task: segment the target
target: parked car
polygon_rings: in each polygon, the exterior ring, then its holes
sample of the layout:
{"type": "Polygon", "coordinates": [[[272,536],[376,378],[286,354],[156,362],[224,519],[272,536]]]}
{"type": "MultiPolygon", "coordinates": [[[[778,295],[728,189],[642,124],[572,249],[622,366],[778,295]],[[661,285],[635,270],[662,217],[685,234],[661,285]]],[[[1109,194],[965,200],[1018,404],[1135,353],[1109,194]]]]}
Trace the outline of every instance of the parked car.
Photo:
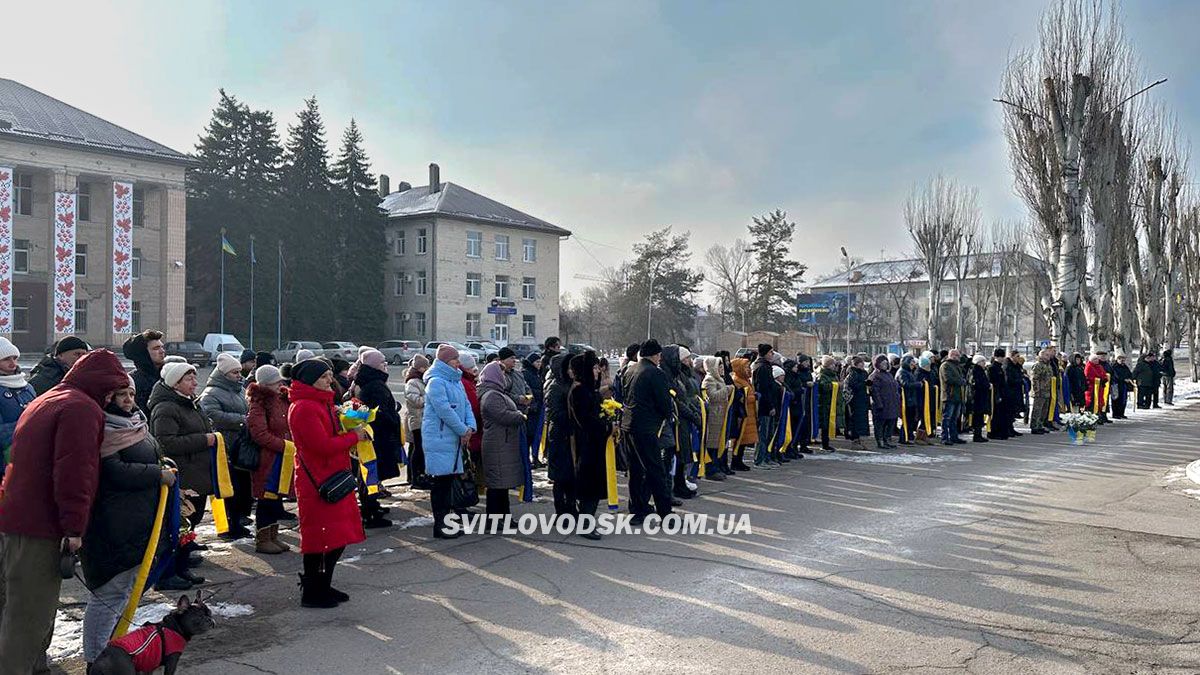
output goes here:
{"type": "Polygon", "coordinates": [[[388,340],[379,344],[377,348],[385,357],[390,364],[397,365],[407,364],[415,355],[422,352],[422,343],[414,340],[388,340]]]}
{"type": "Polygon", "coordinates": [[[181,342],[168,342],[164,344],[166,356],[178,356],[184,358],[189,363],[201,368],[209,366],[212,360],[209,353],[201,343],[193,341],[185,341],[181,342]]]}
{"type": "Polygon", "coordinates": [[[509,343],[507,346],[512,349],[519,359],[523,361],[529,354],[536,352],[540,353],[542,350],[541,345],[534,343],[509,343]]]}
{"type": "Polygon", "coordinates": [[[353,362],[358,359],[358,346],[349,342],[334,341],[322,343],[322,351],[325,356],[332,359],[338,358],[353,362]]]}
{"type": "Polygon", "coordinates": [[[431,360],[436,358],[436,353],[439,346],[443,344],[448,344],[453,347],[461,353],[468,352],[474,354],[478,359],[480,355],[476,351],[469,348],[465,345],[461,343],[452,341],[431,341],[426,343],[422,352],[431,360]]]}
{"type": "Polygon", "coordinates": [[[484,341],[485,342],[470,342],[466,343],[467,347],[475,352],[477,356],[484,357],[490,354],[498,354],[500,348],[493,343],[484,341]]]}
{"type": "Polygon", "coordinates": [[[239,357],[241,353],[245,348],[236,337],[230,334],[209,333],[204,337],[203,348],[208,354],[211,360],[215,361],[219,353],[226,352],[232,353],[239,357]]]}
{"type": "Polygon", "coordinates": [[[291,341],[285,344],[283,348],[274,350],[272,353],[277,363],[289,363],[294,362],[297,351],[304,349],[310,350],[316,355],[322,354],[323,348],[321,343],[313,341],[291,341]]]}
{"type": "Polygon", "coordinates": [[[746,358],[752,361],[757,357],[757,350],[752,348],[738,348],[732,358],[746,358]]]}
{"type": "Polygon", "coordinates": [[[581,343],[571,343],[566,346],[567,353],[572,355],[581,353],[586,351],[590,351],[598,353],[596,349],[589,345],[581,343]]]}

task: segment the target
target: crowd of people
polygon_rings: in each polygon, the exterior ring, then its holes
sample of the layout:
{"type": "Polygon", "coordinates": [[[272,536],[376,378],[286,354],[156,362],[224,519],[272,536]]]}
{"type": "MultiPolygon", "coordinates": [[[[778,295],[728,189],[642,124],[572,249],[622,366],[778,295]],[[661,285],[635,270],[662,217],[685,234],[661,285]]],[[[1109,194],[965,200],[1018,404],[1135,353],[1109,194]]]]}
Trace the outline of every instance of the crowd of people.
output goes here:
{"type": "Polygon", "coordinates": [[[507,347],[483,360],[443,343],[433,357],[413,356],[394,395],[384,354],[365,346],[354,363],[300,351],[292,363],[276,364],[269,353],[220,354],[203,386],[194,366],[165,354],[162,332],[149,330],[129,338],[121,352],[135,366],[129,374],[115,354],[71,336],[58,341],[27,379],[14,344],[0,337],[0,472],[0,674],[33,672],[46,657],[62,580],[75,574],[75,555],[89,595],[84,620],[84,659],[91,663],[105,646],[135,590],[185,591],[206,581],[197,571],[208,542],[195,535],[207,511],[228,541],[252,537],[256,553],[281,556],[293,548],[279,537],[281,525],[299,530],[301,606],[331,608],[350,599],[331,583],[344,548],[365,540],[365,530],[390,527],[387,481],[403,477],[410,490],[428,490],[435,538],[462,536],[447,518],[473,510],[481,495],[486,514],[511,514],[513,489],[522,501],[533,500],[533,470],[546,467],[556,515],[594,515],[604,499],[615,509],[614,470],[628,475],[628,508],[636,525],[652,513],[664,516],[698,493],[700,480],[723,481],[749,470],[778,468],[810,453],[832,451],[836,438],[859,450],[870,433],[877,449],[933,443],[960,444],[967,429],[978,443],[1019,437],[1018,419],[1035,435],[1055,431],[1064,413],[1090,409],[1104,422],[1125,418],[1127,397],[1135,393],[1138,408],[1172,404],[1174,365],[1170,350],[1142,356],[1131,370],[1123,356],[1073,354],[1068,360],[1047,347],[1028,368],[1020,351],[968,356],[956,350],[903,355],[786,358],[767,343],[745,359],[723,352],[701,357],[684,345],[632,344],[615,368],[591,350],[569,355],[558,338],[550,338],[522,361],[507,347]],[[338,406],[349,403],[373,412],[368,424],[348,427],[338,406]]]}

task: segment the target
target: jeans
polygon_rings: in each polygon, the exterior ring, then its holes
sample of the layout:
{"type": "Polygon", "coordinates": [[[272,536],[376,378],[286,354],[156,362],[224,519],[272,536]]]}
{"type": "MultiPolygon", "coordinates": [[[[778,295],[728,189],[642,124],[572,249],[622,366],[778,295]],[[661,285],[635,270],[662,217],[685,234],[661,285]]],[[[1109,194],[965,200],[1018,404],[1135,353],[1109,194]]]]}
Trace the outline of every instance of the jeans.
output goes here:
{"type": "Polygon", "coordinates": [[[1170,376],[1164,376],[1162,383],[1162,402],[1168,405],[1173,405],[1174,389],[1174,378],[1170,376]]]}
{"type": "Polygon", "coordinates": [[[105,648],[131,594],[138,571],[136,567],[121,572],[103,585],[91,591],[85,610],[83,622],[83,657],[87,663],[93,662],[105,648]]]}
{"type": "Polygon", "coordinates": [[[757,423],[758,442],[756,448],[755,464],[761,464],[767,462],[770,458],[770,448],[774,430],[774,426],[772,422],[774,418],[770,416],[758,416],[757,423]]]}
{"type": "Polygon", "coordinates": [[[954,401],[945,401],[943,404],[942,437],[943,442],[957,442],[959,439],[959,422],[961,417],[962,403],[954,401]]]}

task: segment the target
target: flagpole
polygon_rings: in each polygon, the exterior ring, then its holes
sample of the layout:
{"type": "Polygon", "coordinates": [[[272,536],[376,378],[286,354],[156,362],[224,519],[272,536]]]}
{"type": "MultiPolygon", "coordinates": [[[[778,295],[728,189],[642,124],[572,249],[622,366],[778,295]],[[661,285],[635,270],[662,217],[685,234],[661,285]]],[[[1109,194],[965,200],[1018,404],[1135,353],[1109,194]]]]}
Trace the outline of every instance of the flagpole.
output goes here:
{"type": "Polygon", "coordinates": [[[255,239],[252,234],[250,237],[250,295],[249,302],[250,314],[249,337],[249,349],[254,350],[254,274],[255,262],[254,243],[255,239]]]}
{"type": "Polygon", "coordinates": [[[283,275],[282,252],[282,240],[278,240],[278,254],[277,258],[278,274],[277,301],[277,348],[281,348],[283,344],[281,338],[281,320],[282,298],[282,281],[283,275]]]}
{"type": "Polygon", "coordinates": [[[225,331],[224,316],[225,318],[225,249],[224,245],[226,229],[221,227],[221,239],[220,246],[221,250],[220,271],[220,303],[219,330],[223,335],[225,331]]]}

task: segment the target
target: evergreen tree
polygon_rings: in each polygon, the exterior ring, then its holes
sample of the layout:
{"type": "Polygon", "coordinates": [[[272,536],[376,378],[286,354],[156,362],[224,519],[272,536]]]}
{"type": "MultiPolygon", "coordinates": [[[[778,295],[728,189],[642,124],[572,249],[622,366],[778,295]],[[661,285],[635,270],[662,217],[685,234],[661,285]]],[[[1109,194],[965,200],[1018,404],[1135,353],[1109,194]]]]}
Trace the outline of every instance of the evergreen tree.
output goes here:
{"type": "Polygon", "coordinates": [[[629,339],[644,338],[649,315],[651,336],[670,342],[682,340],[693,327],[697,308],[695,298],[704,279],[703,273],[692,271],[688,266],[690,255],[688,234],[673,235],[670,226],[646,235],[645,241],[634,245],[635,260],[627,264],[623,270],[624,288],[613,290],[613,312],[621,318],[620,324],[629,327],[629,339]]]}
{"type": "Polygon", "coordinates": [[[796,224],[788,221],[786,212],[777,209],[761,217],[754,217],[749,230],[754,258],[754,271],[750,288],[748,319],[752,316],[753,320],[749,325],[781,332],[796,327],[795,304],[801,281],[807,266],[789,257],[796,224]]]}
{"type": "Polygon", "coordinates": [[[297,123],[288,129],[282,185],[285,212],[289,223],[288,236],[284,239],[285,273],[284,306],[284,339],[310,339],[328,337],[333,328],[329,312],[331,298],[335,296],[336,280],[332,273],[335,262],[330,255],[331,247],[335,246],[331,184],[324,125],[314,96],[305,101],[305,106],[297,115],[297,123]]]}
{"type": "Polygon", "coordinates": [[[338,158],[332,169],[336,215],[338,223],[335,262],[335,320],[336,334],[367,343],[378,341],[383,335],[384,319],[380,301],[384,292],[385,236],[385,213],[380,209],[375,177],[369,171],[369,160],[363,148],[363,137],[353,117],[344,133],[338,158]]]}

